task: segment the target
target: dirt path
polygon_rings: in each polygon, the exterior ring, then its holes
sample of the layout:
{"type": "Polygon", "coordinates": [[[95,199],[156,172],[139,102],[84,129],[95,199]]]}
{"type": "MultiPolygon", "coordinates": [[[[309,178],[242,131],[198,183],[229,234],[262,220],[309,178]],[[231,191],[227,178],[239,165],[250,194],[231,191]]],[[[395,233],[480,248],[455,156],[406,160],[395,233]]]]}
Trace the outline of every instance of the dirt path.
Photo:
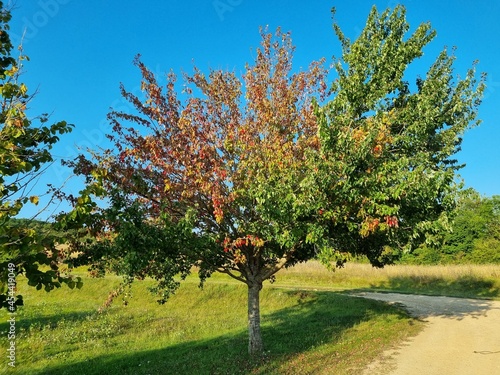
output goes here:
{"type": "Polygon", "coordinates": [[[363,375],[491,375],[500,374],[500,301],[492,301],[444,297],[436,297],[416,295],[407,295],[391,293],[360,293],[356,296],[375,299],[403,305],[412,315],[426,321],[427,325],[421,333],[398,348],[386,352],[380,360],[370,365],[363,375]]]}

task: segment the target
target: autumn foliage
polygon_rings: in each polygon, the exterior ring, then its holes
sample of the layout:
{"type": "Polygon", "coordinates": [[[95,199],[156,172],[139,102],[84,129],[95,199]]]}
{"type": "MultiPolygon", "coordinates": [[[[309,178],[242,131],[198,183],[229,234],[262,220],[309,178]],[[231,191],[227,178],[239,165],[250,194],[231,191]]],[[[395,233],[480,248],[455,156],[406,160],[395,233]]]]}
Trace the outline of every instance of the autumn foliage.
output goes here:
{"type": "MultiPolygon", "coordinates": [[[[183,218],[191,209],[196,212],[195,228],[205,235],[209,235],[222,251],[214,260],[202,259],[229,273],[247,266],[245,260],[262,257],[265,252],[269,277],[278,270],[269,265],[270,258],[281,267],[288,261],[292,264],[292,256],[283,257],[287,250],[268,251],[273,248],[283,248],[285,239],[275,238],[285,230],[281,225],[271,228],[272,220],[282,220],[270,211],[277,200],[280,207],[300,185],[309,172],[308,154],[319,152],[317,119],[314,110],[314,99],[322,100],[326,92],[326,71],[320,62],[313,62],[307,71],[292,74],[293,47],[289,35],[278,30],[276,36],[262,32],[262,47],[258,49],[255,64],[248,66],[242,80],[232,72],[211,71],[207,76],[196,68],[192,76],[184,75],[183,104],[179,99],[176,89],[176,75],[169,73],[164,91],[152,73],[137,57],[135,63],[142,73],[143,80],[141,86],[145,95],[143,100],[122,88],[122,95],[135,106],[137,113],[111,112],[109,118],[113,126],[113,133],[109,136],[115,148],[94,156],[97,163],[81,158],[78,171],[89,176],[97,176],[108,190],[119,189],[122,194],[139,201],[149,217],[156,218],[166,214],[173,221],[183,218]]],[[[300,241],[295,239],[293,246],[298,246],[300,241]]],[[[280,215],[288,216],[289,212],[282,211],[280,215]]]]}
{"type": "Polygon", "coordinates": [[[452,65],[454,57],[442,51],[423,79],[417,79],[415,93],[403,76],[407,65],[422,55],[422,49],[435,35],[428,24],[421,24],[408,39],[404,7],[379,14],[374,7],[360,37],[352,44],[336,24],[334,28],[342,46],[342,58],[334,61],[336,79],[332,81],[323,61],[312,62],[307,70],[298,72],[292,68],[293,47],[290,35],[279,30],[273,35],[263,29],[261,46],[241,78],[231,71],[211,70],[207,74],[195,67],[192,75],[184,74],[182,90],[178,89],[177,76],[171,72],[163,85],[138,57],[135,62],[142,75],[141,98],[121,87],[121,93],[135,108],[130,112],[113,111],[108,115],[114,131],[108,136],[113,146],[88,157],[82,156],[74,163],[75,172],[87,176],[87,187],[75,204],[75,210],[61,222],[68,226],[80,221],[92,236],[81,259],[95,267],[110,268],[131,278],[152,276],[159,281],[159,288],[170,292],[176,289],[175,274],[188,275],[191,265],[197,265],[202,281],[214,272],[223,272],[248,285],[250,353],[258,353],[262,348],[260,333],[259,292],[265,280],[272,280],[280,269],[314,258],[322,260],[325,264],[341,266],[352,255],[365,255],[375,266],[383,266],[423,242],[430,244],[439,241],[436,234],[449,226],[447,213],[453,207],[458,163],[451,157],[458,151],[463,132],[474,122],[484,83],[476,81],[474,69],[469,70],[465,78],[454,83],[452,65]],[[91,195],[106,197],[111,205],[99,210],[91,195]]]}

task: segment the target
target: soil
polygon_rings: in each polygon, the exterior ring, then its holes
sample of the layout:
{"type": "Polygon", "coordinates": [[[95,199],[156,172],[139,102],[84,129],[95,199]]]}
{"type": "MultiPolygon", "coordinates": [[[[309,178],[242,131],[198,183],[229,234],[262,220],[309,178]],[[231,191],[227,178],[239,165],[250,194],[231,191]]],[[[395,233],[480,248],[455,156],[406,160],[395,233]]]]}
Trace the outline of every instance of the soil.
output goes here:
{"type": "Polygon", "coordinates": [[[382,357],[367,368],[363,375],[491,375],[500,374],[500,301],[483,300],[388,293],[371,293],[367,292],[356,294],[361,297],[375,299],[402,306],[413,316],[427,323],[423,331],[397,348],[385,352],[382,357]]]}

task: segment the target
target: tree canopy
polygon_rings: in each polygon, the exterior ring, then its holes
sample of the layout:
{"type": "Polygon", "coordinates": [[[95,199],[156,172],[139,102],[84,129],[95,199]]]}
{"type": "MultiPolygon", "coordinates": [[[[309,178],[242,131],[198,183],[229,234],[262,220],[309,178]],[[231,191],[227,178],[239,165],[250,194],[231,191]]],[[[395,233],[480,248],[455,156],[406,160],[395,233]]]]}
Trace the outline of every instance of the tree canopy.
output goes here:
{"type": "Polygon", "coordinates": [[[290,33],[261,31],[262,41],[254,62],[247,65],[243,77],[221,70],[212,70],[207,74],[195,67],[193,75],[184,74],[182,95],[176,85],[177,76],[171,72],[163,86],[139,58],[134,61],[142,75],[142,98],[121,87],[121,93],[136,109],[131,112],[111,111],[108,117],[114,129],[109,137],[114,147],[94,152],[91,157],[80,156],[73,164],[76,173],[86,175],[87,183],[79,199],[74,199],[75,209],[60,221],[65,228],[81,224],[90,236],[80,240],[76,249],[84,251],[78,262],[91,264],[97,270],[111,269],[132,278],[152,277],[159,280],[160,302],[177,288],[176,274],[187,275],[192,265],[197,265],[202,280],[219,271],[248,285],[249,353],[259,353],[263,346],[260,334],[259,292],[265,280],[272,280],[279,270],[316,257],[329,266],[341,266],[352,255],[366,255],[375,266],[383,266],[424,242],[438,242],[437,234],[449,225],[447,214],[455,203],[457,161],[453,159],[465,130],[474,124],[484,82],[476,80],[473,67],[462,80],[454,77],[452,65],[455,58],[444,49],[423,78],[418,78],[414,85],[404,80],[407,66],[422,55],[422,50],[436,35],[428,24],[421,24],[410,36],[403,6],[380,13],[374,7],[360,36],[353,43],[333,24],[342,48],[342,56],[334,62],[334,72],[328,72],[323,61],[312,62],[306,71],[296,72],[292,69],[293,49],[290,33]],[[92,196],[108,198],[110,205],[100,209],[92,196]]]}

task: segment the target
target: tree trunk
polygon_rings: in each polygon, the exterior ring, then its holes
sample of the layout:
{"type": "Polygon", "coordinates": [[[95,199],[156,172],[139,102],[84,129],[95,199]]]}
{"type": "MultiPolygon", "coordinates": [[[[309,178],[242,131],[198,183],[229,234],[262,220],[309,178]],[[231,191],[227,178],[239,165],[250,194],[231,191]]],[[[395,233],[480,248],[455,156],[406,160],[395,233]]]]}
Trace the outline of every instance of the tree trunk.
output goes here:
{"type": "Polygon", "coordinates": [[[252,356],[260,354],[263,350],[263,345],[260,327],[260,291],[262,288],[262,282],[254,282],[248,285],[248,319],[249,341],[249,348],[248,346],[249,354],[252,356]]]}

